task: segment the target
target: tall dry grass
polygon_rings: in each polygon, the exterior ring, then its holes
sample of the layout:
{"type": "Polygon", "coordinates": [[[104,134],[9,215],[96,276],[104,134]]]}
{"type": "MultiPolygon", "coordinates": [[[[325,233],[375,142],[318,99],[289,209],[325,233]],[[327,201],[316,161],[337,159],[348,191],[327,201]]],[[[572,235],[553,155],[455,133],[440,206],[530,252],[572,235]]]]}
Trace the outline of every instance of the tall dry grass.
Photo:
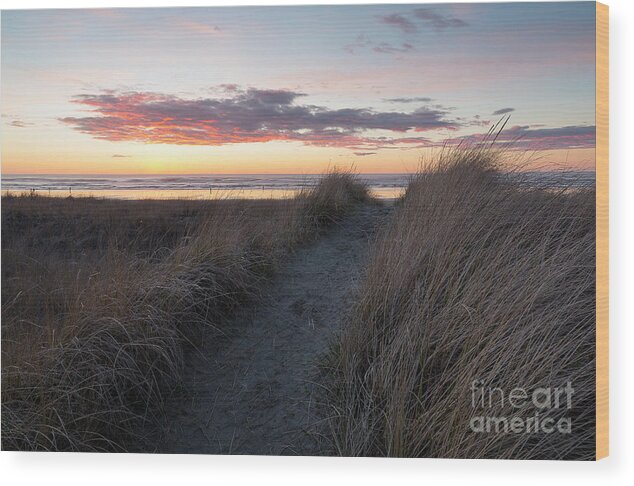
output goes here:
{"type": "Polygon", "coordinates": [[[122,450],[140,439],[136,434],[141,423],[158,417],[166,393],[179,382],[184,350],[206,327],[221,330],[228,312],[258,292],[260,281],[266,278],[280,258],[294,246],[316,235],[321,226],[338,218],[358,202],[368,197],[367,189],[348,173],[327,174],[318,184],[290,200],[244,201],[113,201],[86,198],[64,199],[24,196],[2,198],[2,449],[33,450],[122,450]]]}
{"type": "Polygon", "coordinates": [[[331,356],[333,379],[329,400],[333,408],[333,439],[340,455],[428,457],[546,459],[594,459],[595,450],[595,189],[559,190],[529,189],[500,176],[500,153],[483,146],[444,151],[437,161],[414,178],[392,220],[373,247],[367,274],[348,325],[331,356]],[[542,420],[570,418],[572,433],[520,432],[491,428],[491,432],[474,432],[469,422],[477,416],[530,418],[537,413],[542,420]],[[538,409],[530,400],[516,408],[507,400],[501,401],[499,389],[507,396],[517,386],[532,394],[537,388],[564,387],[569,381],[574,390],[570,407],[538,409]],[[484,408],[479,402],[479,391],[472,395],[473,380],[480,380],[487,391],[484,408]]]}

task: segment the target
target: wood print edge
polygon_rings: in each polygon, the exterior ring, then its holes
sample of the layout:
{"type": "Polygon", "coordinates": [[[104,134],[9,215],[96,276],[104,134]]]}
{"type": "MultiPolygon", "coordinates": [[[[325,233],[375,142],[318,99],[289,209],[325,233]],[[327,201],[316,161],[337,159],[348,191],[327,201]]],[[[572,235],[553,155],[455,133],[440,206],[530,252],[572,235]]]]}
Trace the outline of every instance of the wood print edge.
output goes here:
{"type": "Polygon", "coordinates": [[[596,2],[596,170],[596,342],[596,460],[609,456],[609,165],[608,161],[609,151],[609,34],[609,10],[607,5],[596,2]]]}

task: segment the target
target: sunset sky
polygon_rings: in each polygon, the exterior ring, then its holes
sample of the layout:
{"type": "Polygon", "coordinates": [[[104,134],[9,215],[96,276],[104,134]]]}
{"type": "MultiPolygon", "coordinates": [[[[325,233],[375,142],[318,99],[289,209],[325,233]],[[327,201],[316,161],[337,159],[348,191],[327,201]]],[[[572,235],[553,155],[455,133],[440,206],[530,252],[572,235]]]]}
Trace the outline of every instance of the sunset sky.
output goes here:
{"type": "Polygon", "coordinates": [[[404,172],[416,169],[419,159],[442,144],[481,134],[507,113],[511,116],[501,140],[520,139],[515,148],[539,149],[543,166],[594,167],[595,36],[595,3],[450,4],[355,6],[2,11],[2,170],[3,174],[240,173],[317,173],[331,166],[355,165],[360,172],[404,172]]]}

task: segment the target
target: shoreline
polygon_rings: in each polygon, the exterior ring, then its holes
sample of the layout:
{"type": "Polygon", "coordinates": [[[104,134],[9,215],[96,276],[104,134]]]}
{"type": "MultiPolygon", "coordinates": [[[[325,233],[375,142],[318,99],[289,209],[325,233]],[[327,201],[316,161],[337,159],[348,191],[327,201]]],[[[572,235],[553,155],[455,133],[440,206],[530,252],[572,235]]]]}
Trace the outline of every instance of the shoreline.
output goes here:
{"type": "MultiPolygon", "coordinates": [[[[227,200],[255,200],[292,199],[302,190],[296,189],[246,189],[204,190],[177,189],[171,190],[156,189],[150,190],[126,189],[96,190],[57,190],[37,189],[32,192],[2,189],[1,193],[2,197],[27,197],[33,194],[38,197],[66,198],[70,196],[77,198],[92,198],[96,199],[129,201],[140,200],[179,200],[202,201],[227,200]]],[[[405,187],[395,187],[393,188],[369,188],[372,197],[382,200],[395,200],[405,192],[405,187]]]]}

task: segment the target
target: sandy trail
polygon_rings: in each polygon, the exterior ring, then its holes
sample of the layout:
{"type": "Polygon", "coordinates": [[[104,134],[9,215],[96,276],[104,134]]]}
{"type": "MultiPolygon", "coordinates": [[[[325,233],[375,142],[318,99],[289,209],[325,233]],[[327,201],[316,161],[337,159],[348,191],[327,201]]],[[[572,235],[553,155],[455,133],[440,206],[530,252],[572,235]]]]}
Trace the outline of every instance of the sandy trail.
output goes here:
{"type": "Polygon", "coordinates": [[[316,402],[318,394],[317,367],[319,360],[339,331],[344,317],[350,306],[352,295],[365,265],[369,240],[390,211],[390,207],[363,205],[318,237],[315,242],[298,249],[285,261],[268,284],[262,300],[242,310],[227,323],[226,336],[211,338],[189,357],[181,393],[170,400],[167,417],[167,431],[159,451],[175,453],[320,455],[330,452],[326,443],[318,438],[324,427],[316,402]]]}

